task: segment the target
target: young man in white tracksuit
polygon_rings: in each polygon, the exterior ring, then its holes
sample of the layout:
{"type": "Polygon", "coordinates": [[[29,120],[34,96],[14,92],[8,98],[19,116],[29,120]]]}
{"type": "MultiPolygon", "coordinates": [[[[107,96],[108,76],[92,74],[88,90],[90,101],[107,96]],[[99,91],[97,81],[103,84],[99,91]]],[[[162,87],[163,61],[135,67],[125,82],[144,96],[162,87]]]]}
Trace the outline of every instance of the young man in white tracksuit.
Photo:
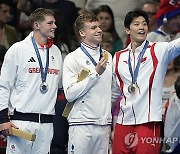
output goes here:
{"type": "Polygon", "coordinates": [[[53,10],[39,8],[30,14],[30,18],[33,30],[24,40],[16,43],[10,47],[5,56],[4,62],[2,66],[0,80],[0,128],[4,136],[7,136],[7,154],[46,154],[50,152],[50,146],[53,135],[53,123],[52,119],[55,112],[55,108],[58,86],[61,87],[62,85],[61,79],[62,75],[62,59],[60,50],[53,43],[52,38],[54,38],[54,33],[56,28],[53,10]],[[18,128],[36,135],[35,141],[31,141],[11,135],[12,131],[11,127],[18,128]]]}
{"type": "Polygon", "coordinates": [[[127,35],[130,35],[131,42],[126,49],[120,51],[116,53],[113,62],[113,85],[112,100],[115,101],[121,91],[123,95],[123,98],[120,103],[120,110],[115,128],[113,147],[113,154],[129,153],[152,154],[156,154],[160,153],[160,122],[162,119],[162,87],[165,74],[167,69],[168,63],[180,54],[180,38],[171,42],[163,42],[153,43],[146,40],[146,38],[148,31],[148,18],[146,13],[142,11],[134,11],[127,13],[124,23],[127,35]]]}
{"type": "Polygon", "coordinates": [[[111,93],[112,71],[112,60],[111,55],[107,53],[109,57],[108,60],[103,57],[104,51],[99,45],[102,40],[102,31],[99,26],[98,18],[93,14],[85,13],[78,17],[75,23],[77,29],[82,39],[81,46],[71,53],[66,56],[64,61],[63,70],[63,85],[66,98],[70,102],[75,102],[73,107],[68,117],[69,126],[69,133],[68,154],[108,154],[108,149],[109,137],[111,121],[111,93]],[[89,69],[89,73],[85,79],[79,82],[78,81],[78,75],[83,68],[89,69]]]}

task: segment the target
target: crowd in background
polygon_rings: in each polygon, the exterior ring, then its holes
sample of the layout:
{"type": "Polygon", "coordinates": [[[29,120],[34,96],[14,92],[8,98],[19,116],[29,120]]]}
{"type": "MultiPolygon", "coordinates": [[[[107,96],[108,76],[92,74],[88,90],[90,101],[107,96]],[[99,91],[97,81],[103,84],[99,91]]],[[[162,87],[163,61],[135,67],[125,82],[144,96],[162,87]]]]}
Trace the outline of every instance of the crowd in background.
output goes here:
{"type": "MultiPolygon", "coordinates": [[[[93,12],[98,17],[101,28],[103,32],[103,39],[101,44],[102,48],[110,52],[113,56],[118,51],[125,48],[129,44],[130,40],[129,36],[125,32],[123,22],[126,13],[132,10],[141,9],[147,13],[149,21],[149,32],[147,39],[152,42],[169,42],[180,37],[180,5],[178,1],[173,1],[176,7],[171,7],[168,5],[166,0],[103,0],[54,0],[0,0],[0,66],[3,61],[3,57],[10,46],[16,42],[22,40],[32,31],[28,16],[29,16],[31,12],[38,8],[45,8],[52,9],[55,14],[57,28],[55,32],[54,44],[61,50],[63,59],[64,59],[66,55],[75,50],[80,44],[81,40],[77,31],[75,28],[74,23],[79,14],[83,12],[93,12]],[[160,6],[160,1],[163,1],[163,3],[160,6]]],[[[63,91],[59,90],[57,99],[56,110],[56,115],[54,119],[54,137],[52,143],[51,154],[62,154],[66,153],[68,138],[68,124],[67,119],[61,116],[66,102],[63,91]]],[[[173,116],[170,114],[165,114],[170,112],[168,109],[175,96],[174,95],[175,91],[174,84],[180,73],[180,55],[173,62],[168,65],[168,69],[165,78],[163,88],[163,110],[162,117],[163,115],[162,130],[164,130],[162,137],[169,137],[164,128],[168,129],[173,125],[180,125],[180,123],[177,123],[178,117],[170,127],[166,121],[166,116],[173,116]]],[[[6,139],[1,135],[0,142],[0,154],[2,153],[6,146],[6,139]]],[[[162,152],[172,152],[176,147],[173,145],[163,145],[162,152]]],[[[180,130],[176,130],[176,134],[180,138],[180,130]]],[[[180,103],[175,109],[180,109],[180,103]]],[[[180,114],[180,110],[175,113],[180,114]]],[[[169,122],[171,118],[172,117],[168,117],[169,122]]],[[[180,126],[176,127],[180,128],[180,126]]]]}

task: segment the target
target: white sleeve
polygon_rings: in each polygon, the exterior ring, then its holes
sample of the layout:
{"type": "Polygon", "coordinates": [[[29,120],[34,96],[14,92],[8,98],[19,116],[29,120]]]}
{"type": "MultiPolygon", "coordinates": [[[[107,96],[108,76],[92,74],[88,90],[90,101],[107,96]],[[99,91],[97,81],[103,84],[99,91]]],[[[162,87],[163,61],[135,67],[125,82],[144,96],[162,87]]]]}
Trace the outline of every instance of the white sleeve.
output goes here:
{"type": "Polygon", "coordinates": [[[91,69],[89,76],[87,77],[83,80],[79,82],[77,82],[78,76],[79,71],[81,66],[78,65],[77,60],[76,58],[75,58],[70,54],[65,57],[63,67],[63,86],[66,98],[69,102],[71,102],[81,97],[88,92],[91,87],[99,80],[99,76],[97,72],[94,70],[93,72],[91,69]]]}
{"type": "Polygon", "coordinates": [[[177,39],[170,42],[168,42],[167,48],[167,52],[168,62],[170,62],[179,55],[180,55],[180,38],[177,39]]]}
{"type": "Polygon", "coordinates": [[[121,93],[120,88],[117,82],[117,77],[115,72],[116,62],[116,53],[113,59],[113,67],[112,82],[112,97],[111,98],[112,102],[115,102],[117,98],[118,98],[121,93]]]}
{"type": "Polygon", "coordinates": [[[18,59],[17,50],[18,49],[17,44],[15,44],[9,48],[4,58],[4,61],[1,69],[0,82],[0,111],[6,108],[8,108],[8,103],[10,98],[11,90],[13,87],[16,81],[17,76],[19,75],[17,73],[18,67],[17,57],[18,59]]]}

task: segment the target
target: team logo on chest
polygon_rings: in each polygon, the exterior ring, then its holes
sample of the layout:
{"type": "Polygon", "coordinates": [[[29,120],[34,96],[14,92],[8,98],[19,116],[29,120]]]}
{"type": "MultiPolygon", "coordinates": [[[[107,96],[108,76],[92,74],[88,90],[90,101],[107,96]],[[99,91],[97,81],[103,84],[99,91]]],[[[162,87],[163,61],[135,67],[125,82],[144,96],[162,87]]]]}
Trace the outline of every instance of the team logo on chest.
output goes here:
{"type": "Polygon", "coordinates": [[[10,144],[10,149],[11,153],[15,153],[16,149],[15,145],[13,143],[11,146],[10,144]]]}
{"type": "Polygon", "coordinates": [[[51,61],[55,61],[55,60],[54,56],[51,56],[51,61]]]}
{"type": "Polygon", "coordinates": [[[89,65],[91,64],[89,60],[86,60],[86,64],[89,65]]]}

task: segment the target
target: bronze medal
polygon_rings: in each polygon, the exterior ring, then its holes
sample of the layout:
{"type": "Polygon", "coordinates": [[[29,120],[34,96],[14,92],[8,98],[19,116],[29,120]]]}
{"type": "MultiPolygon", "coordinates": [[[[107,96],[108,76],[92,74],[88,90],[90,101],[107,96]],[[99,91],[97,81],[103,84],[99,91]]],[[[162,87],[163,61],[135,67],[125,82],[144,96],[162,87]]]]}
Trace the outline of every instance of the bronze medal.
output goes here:
{"type": "Polygon", "coordinates": [[[133,83],[132,85],[128,86],[128,92],[131,93],[135,93],[136,89],[136,87],[133,83]]]}

